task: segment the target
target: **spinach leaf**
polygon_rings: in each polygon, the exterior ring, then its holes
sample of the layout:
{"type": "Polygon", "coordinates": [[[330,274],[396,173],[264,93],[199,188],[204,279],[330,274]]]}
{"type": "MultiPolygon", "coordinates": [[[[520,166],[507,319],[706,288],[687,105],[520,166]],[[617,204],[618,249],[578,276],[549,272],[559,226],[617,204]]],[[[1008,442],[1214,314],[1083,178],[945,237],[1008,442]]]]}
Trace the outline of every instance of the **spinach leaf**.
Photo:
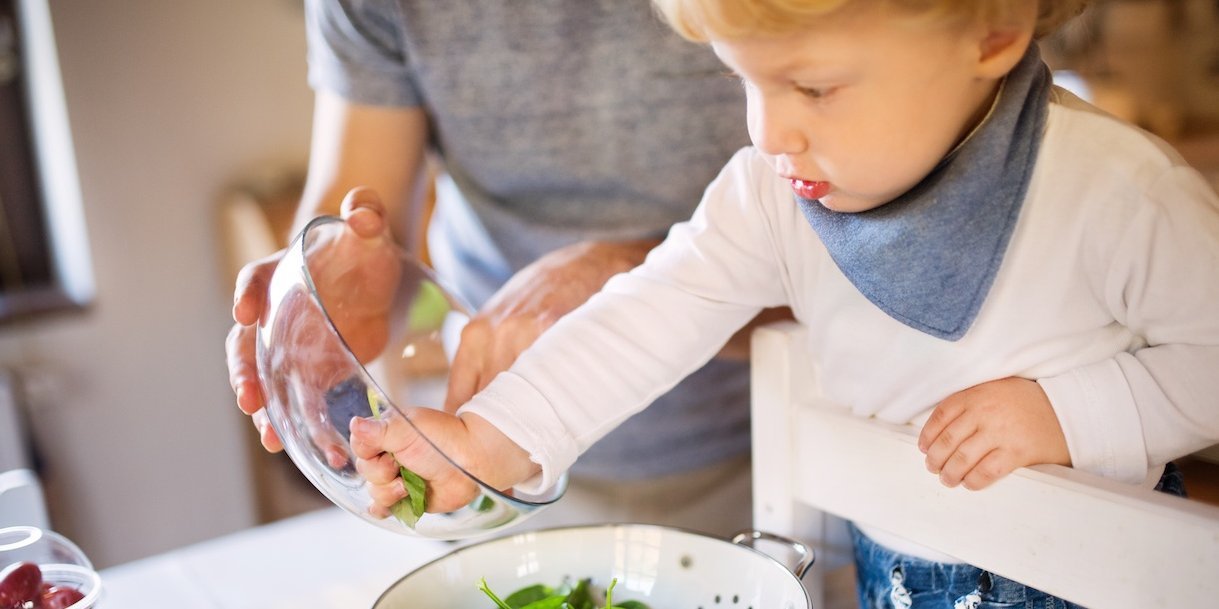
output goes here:
{"type": "Polygon", "coordinates": [[[403,480],[405,487],[408,492],[411,510],[416,518],[420,517],[425,512],[426,506],[426,482],[419,476],[410,470],[400,465],[400,476],[403,480]]]}
{"type": "Polygon", "coordinates": [[[555,594],[553,590],[540,584],[520,589],[510,595],[507,599],[501,600],[491,591],[484,578],[480,582],[479,589],[494,601],[500,609],[559,609],[565,602],[566,596],[562,594],[555,594]]]}
{"type": "Polygon", "coordinates": [[[514,592],[505,599],[501,599],[492,592],[483,577],[480,581],[479,588],[501,609],[651,609],[648,605],[638,601],[625,601],[615,605],[612,600],[613,591],[617,583],[617,578],[613,578],[606,592],[604,608],[600,606],[594,598],[594,591],[591,578],[581,579],[573,588],[566,581],[556,589],[541,584],[525,587],[514,592]]]}
{"type": "Polygon", "coordinates": [[[567,598],[567,602],[571,605],[572,609],[598,609],[592,597],[591,577],[579,581],[567,598]]]}
{"type": "MultiPolygon", "coordinates": [[[[556,595],[555,591],[551,588],[542,584],[537,584],[524,588],[520,589],[508,596],[505,600],[507,604],[515,608],[523,607],[531,603],[551,597],[556,595]]],[[[565,594],[559,598],[565,598],[565,594]]]]}
{"type": "MultiPolygon", "coordinates": [[[[413,529],[421,516],[426,512],[426,481],[412,471],[399,464],[399,472],[408,496],[391,506],[390,511],[397,519],[413,529]]],[[[374,417],[380,419],[382,407],[381,401],[374,388],[370,386],[367,389],[367,397],[370,409],[374,417]]]]}
{"type": "Polygon", "coordinates": [[[482,496],[471,501],[469,505],[470,508],[478,512],[483,513],[490,511],[496,505],[489,495],[482,495],[482,496]]]}
{"type": "Polygon", "coordinates": [[[565,597],[556,595],[531,603],[520,608],[521,609],[559,609],[567,604],[565,597]]]}

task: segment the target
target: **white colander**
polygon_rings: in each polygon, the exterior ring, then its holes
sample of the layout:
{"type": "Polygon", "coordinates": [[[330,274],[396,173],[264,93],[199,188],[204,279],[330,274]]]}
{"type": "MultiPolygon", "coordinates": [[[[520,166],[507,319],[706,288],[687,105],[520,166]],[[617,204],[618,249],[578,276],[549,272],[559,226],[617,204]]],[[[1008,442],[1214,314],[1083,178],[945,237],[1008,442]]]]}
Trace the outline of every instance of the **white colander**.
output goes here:
{"type": "Polygon", "coordinates": [[[812,550],[800,543],[755,531],[739,534],[731,541],[668,527],[630,524],[611,524],[547,529],[521,533],[466,546],[413,571],[392,585],[374,604],[374,609],[494,609],[494,604],[476,587],[482,577],[502,598],[523,587],[539,584],[557,586],[561,581],[589,578],[602,590],[616,577],[614,601],[639,600],[656,609],[810,609],[811,603],[800,579],[813,562],[812,550]],[[781,543],[799,558],[792,570],[770,556],[746,545],[760,538],[781,543]]]}

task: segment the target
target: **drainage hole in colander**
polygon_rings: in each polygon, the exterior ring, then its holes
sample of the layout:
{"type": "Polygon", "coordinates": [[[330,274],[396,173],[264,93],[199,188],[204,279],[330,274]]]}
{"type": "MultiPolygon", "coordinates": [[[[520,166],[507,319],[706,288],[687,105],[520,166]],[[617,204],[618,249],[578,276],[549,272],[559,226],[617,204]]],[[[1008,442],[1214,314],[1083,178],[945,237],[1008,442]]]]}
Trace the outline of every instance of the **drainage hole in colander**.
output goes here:
{"type": "MultiPolygon", "coordinates": [[[[723,601],[722,596],[717,594],[714,598],[715,604],[719,604],[723,601]]],[[[738,604],[740,600],[739,595],[733,595],[732,600],[732,604],[738,604]]],[[[698,609],[703,609],[703,607],[699,605],[698,609]]],[[[753,609],[751,606],[746,609],[753,609]]]]}

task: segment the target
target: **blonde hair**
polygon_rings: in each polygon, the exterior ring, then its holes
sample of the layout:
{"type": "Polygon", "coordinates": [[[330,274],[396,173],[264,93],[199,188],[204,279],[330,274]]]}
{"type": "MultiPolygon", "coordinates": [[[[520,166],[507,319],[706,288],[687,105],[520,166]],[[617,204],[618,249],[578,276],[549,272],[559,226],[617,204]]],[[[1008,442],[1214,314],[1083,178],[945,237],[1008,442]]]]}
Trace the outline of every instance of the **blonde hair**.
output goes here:
{"type": "MultiPolygon", "coordinates": [[[[657,9],[674,30],[687,39],[698,42],[706,42],[713,38],[733,39],[759,34],[780,34],[791,33],[855,0],[653,0],[657,9]]],[[[937,18],[994,22],[1004,19],[1016,9],[1019,3],[1029,0],[878,0],[888,5],[930,18],[937,18]]],[[[1037,0],[1039,14],[1033,35],[1039,38],[1052,32],[1064,23],[1082,12],[1089,0],[1037,0]]]]}

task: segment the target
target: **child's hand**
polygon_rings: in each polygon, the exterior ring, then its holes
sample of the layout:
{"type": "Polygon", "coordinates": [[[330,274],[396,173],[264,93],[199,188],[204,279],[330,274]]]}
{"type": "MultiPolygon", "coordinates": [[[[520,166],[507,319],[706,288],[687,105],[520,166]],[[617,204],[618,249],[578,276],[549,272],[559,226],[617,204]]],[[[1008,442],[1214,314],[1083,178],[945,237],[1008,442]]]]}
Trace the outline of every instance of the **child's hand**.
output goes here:
{"type": "MultiPolygon", "coordinates": [[[[442,456],[396,412],[392,411],[383,419],[354,418],[350,423],[352,448],[357,458],[355,467],[371,485],[370,494],[375,502],[369,512],[382,519],[390,514],[389,508],[408,495],[399,474],[399,464],[417,474],[427,482],[427,511],[441,513],[453,511],[469,503],[479,494],[477,485],[442,456]]],[[[505,489],[532,476],[537,470],[537,465],[531,462],[527,453],[483,419],[474,415],[457,416],[428,408],[416,408],[409,411],[410,421],[450,458],[485,483],[498,489],[505,489]]]]}
{"type": "Polygon", "coordinates": [[[1036,381],[1010,377],[980,384],[951,395],[936,406],[920,435],[918,446],[926,455],[926,467],[930,472],[938,474],[943,485],[954,487],[960,484],[971,490],[980,490],[1020,467],[1046,463],[1070,465],[1070,457],[1063,432],[1047,396],[1036,381]]]}

